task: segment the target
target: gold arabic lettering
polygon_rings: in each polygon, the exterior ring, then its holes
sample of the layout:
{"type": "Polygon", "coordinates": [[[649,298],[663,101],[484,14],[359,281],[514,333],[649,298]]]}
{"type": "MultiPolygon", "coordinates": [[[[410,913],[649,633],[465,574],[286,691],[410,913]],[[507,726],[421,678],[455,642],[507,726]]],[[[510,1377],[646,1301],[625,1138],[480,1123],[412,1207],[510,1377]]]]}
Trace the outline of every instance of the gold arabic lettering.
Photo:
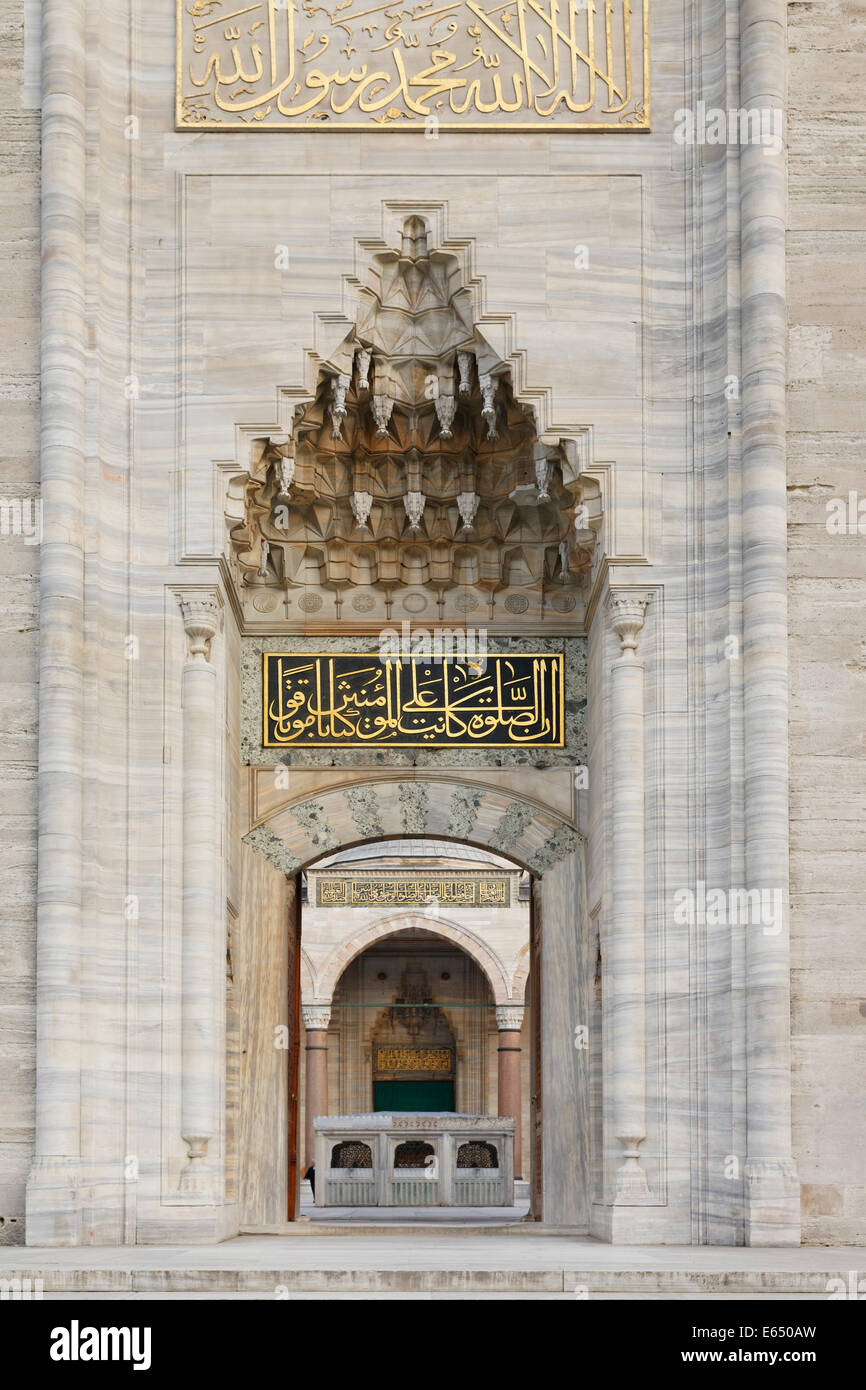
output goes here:
{"type": "Polygon", "coordinates": [[[285,128],[333,123],[363,126],[365,116],[381,127],[401,119],[422,122],[432,117],[466,128],[486,128],[487,117],[523,117],[528,124],[575,129],[648,128],[647,0],[517,0],[490,5],[475,1],[365,4],[360,0],[299,7],[295,0],[262,0],[213,18],[209,3],[178,7],[179,125],[242,127],[257,119],[285,128]],[[247,25],[244,39],[237,21],[243,16],[247,25]]]}
{"type": "Polygon", "coordinates": [[[546,654],[489,655],[484,666],[447,657],[433,664],[418,658],[381,660],[374,654],[311,654],[267,653],[264,658],[264,746],[478,746],[564,746],[564,715],[563,654],[554,652],[546,654]]]}

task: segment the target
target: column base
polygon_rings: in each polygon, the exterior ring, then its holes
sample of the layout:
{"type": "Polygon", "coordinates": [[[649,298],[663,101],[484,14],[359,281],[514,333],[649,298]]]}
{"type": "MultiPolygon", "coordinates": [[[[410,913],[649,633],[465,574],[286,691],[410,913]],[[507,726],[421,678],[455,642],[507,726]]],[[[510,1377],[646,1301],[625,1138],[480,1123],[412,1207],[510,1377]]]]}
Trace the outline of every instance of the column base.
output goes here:
{"type": "Polygon", "coordinates": [[[651,1195],[647,1173],[641,1165],[640,1147],[646,1137],[642,1132],[617,1134],[617,1138],[622,1150],[623,1163],[615,1171],[613,1205],[639,1205],[651,1199],[651,1195]]]}
{"type": "Polygon", "coordinates": [[[192,1135],[188,1133],[183,1135],[188,1151],[186,1160],[179,1179],[176,1200],[183,1204],[217,1206],[222,1203],[217,1190],[217,1176],[208,1159],[208,1147],[212,1136],[203,1134],[192,1135]]]}
{"type": "Polygon", "coordinates": [[[639,1205],[651,1199],[647,1174],[641,1166],[637,1157],[628,1157],[617,1171],[615,1191],[613,1201],[614,1205],[639,1205]]]}
{"type": "Polygon", "coordinates": [[[27,1182],[25,1241],[30,1246],[83,1246],[123,1244],[127,1238],[127,1219],[134,1225],[134,1188],[138,1178],[127,1175],[125,1161],[101,1161],[52,1157],[33,1159],[27,1182]]]}
{"type": "Polygon", "coordinates": [[[26,1184],[25,1209],[25,1240],[28,1245],[51,1247],[56,1246],[78,1246],[82,1244],[82,1217],[80,1193],[80,1160],[60,1157],[33,1158],[26,1184]]]}
{"type": "Polygon", "coordinates": [[[216,1206],[221,1205],[217,1194],[216,1175],[203,1158],[189,1158],[182,1171],[178,1183],[176,1199],[174,1204],[216,1206]]]}
{"type": "Polygon", "coordinates": [[[800,1186],[793,1158],[757,1158],[747,1159],[744,1167],[745,1189],[745,1244],[749,1246],[799,1246],[801,1241],[800,1224],[800,1186]]]}

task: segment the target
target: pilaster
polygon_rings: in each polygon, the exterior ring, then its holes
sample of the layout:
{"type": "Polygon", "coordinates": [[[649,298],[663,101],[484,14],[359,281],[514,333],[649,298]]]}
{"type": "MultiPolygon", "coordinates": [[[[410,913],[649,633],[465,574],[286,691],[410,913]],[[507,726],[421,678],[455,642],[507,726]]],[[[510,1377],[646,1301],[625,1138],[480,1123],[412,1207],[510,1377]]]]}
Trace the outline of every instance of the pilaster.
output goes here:
{"type": "Polygon", "coordinates": [[[183,916],[182,939],[182,1102],[181,1133],[188,1150],[178,1187],[178,1195],[185,1204],[217,1204],[220,1198],[214,1152],[208,1149],[219,1133],[220,1017],[222,1002],[218,995],[215,956],[218,944],[214,908],[214,884],[217,878],[216,808],[218,803],[216,779],[218,725],[216,702],[217,684],[212,645],[221,623],[221,600],[216,590],[192,590],[178,594],[188,647],[182,680],[183,740],[183,916]]]}
{"type": "Polygon", "coordinates": [[[620,655],[611,668],[611,764],[612,840],[611,864],[612,898],[605,981],[610,1056],[606,1070],[610,1082],[613,1131],[621,1150],[622,1162],[615,1173],[614,1206],[639,1205],[650,1197],[648,1178],[641,1161],[640,1148],[646,1137],[646,1001],[644,917],[645,793],[644,746],[644,667],[638,656],[638,641],[651,595],[639,590],[620,589],[610,592],[608,604],[609,622],[620,643],[620,655]]]}

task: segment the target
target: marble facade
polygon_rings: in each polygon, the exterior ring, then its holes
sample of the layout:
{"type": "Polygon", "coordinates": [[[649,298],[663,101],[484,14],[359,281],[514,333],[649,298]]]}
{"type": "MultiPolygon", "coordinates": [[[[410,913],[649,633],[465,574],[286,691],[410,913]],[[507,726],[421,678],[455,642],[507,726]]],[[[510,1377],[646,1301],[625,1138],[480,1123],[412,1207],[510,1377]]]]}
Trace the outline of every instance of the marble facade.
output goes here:
{"type": "MultiPolygon", "coordinates": [[[[175,128],[174,12],[135,0],[99,12],[85,0],[45,0],[41,73],[16,10],[13,66],[0,82],[14,152],[5,168],[4,248],[21,269],[3,295],[20,354],[3,359],[6,493],[42,500],[41,545],[3,531],[9,673],[4,684],[4,772],[10,856],[4,867],[1,1053],[8,1110],[0,1132],[0,1239],[42,1245],[206,1242],[287,1220],[290,1048],[275,1048],[296,963],[285,930],[298,914],[296,874],[342,846],[384,836],[443,835],[506,855],[533,875],[542,1078],[535,1165],[542,1221],[624,1243],[782,1244],[862,1240],[866,1204],[861,1121],[852,1109],[863,1052],[856,901],[865,877],[856,821],[863,598],[861,534],[833,543],[824,527],[826,498],[856,486],[863,410],[843,367],[857,340],[858,191],[840,178],[827,214],[823,168],[844,169],[847,145],[804,101],[838,42],[819,18],[794,15],[789,61],[783,0],[650,6],[651,124],[647,131],[453,130],[230,131],[175,128]],[[581,650],[581,746],[571,764],[320,758],[278,766],[251,752],[244,717],[245,651],[268,638],[375,640],[384,621],[436,624],[440,596],[431,582],[406,583],[389,615],[382,587],[366,586],[377,620],[338,605],[343,580],[289,588],[240,582],[236,479],[254,475],[257,443],[292,436],[296,407],[315,408],[326,366],[354,327],[369,265],[398,249],[410,218],[454,269],[478,334],[572,503],[587,509],[567,612],[547,605],[556,517],[525,552],[527,608],[467,609],[499,639],[573,642],[581,650]],[[788,69],[801,87],[788,102],[791,152],[674,140],[677,111],[697,103],[785,110],[788,69]],[[41,320],[37,316],[39,104],[41,108],[41,320]],[[741,894],[770,894],[767,918],[740,910],[741,894]],[[838,290],[815,265],[837,256],[838,290]]],[[[495,493],[442,486],[462,520],[495,493]]],[[[344,524],[358,523],[373,489],[340,492],[344,524]]]]}

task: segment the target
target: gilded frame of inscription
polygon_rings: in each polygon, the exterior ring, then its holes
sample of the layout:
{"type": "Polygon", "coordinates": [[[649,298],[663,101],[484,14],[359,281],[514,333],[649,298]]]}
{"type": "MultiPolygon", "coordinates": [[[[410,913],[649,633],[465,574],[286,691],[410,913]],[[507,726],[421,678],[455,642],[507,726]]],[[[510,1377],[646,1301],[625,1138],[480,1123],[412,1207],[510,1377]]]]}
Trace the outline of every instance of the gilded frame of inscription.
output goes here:
{"type": "Polygon", "coordinates": [[[479,0],[423,0],[405,5],[364,0],[239,0],[177,0],[175,129],[190,131],[429,131],[430,120],[452,132],[641,132],[650,130],[649,0],[524,0],[488,5],[479,0]],[[365,120],[342,119],[353,106],[366,112],[365,120]],[[558,118],[559,107],[586,120],[558,118]],[[581,78],[586,80],[588,101],[582,101],[581,78]],[[547,88],[534,93],[533,77],[547,88]],[[443,113],[446,99],[454,119],[443,113]],[[595,97],[596,85],[608,95],[595,97]]]}
{"type": "Polygon", "coordinates": [[[377,1047],[375,1074],[390,1073],[421,1072],[446,1072],[450,1074],[453,1070],[452,1053],[450,1048],[377,1047]]]}
{"type": "Polygon", "coordinates": [[[479,878],[443,875],[439,877],[416,878],[380,875],[354,878],[328,875],[316,878],[316,908],[347,907],[422,906],[434,899],[447,908],[509,908],[511,904],[510,879],[504,874],[500,877],[479,878]],[[443,893],[443,889],[453,889],[457,886],[470,891],[463,895],[443,893]],[[377,896],[370,891],[373,886],[394,889],[377,896]]]}
{"type": "MultiPolygon", "coordinates": [[[[378,661],[387,680],[390,666],[401,667],[401,662],[381,661],[375,652],[310,652],[264,651],[262,655],[262,747],[281,749],[311,749],[333,747],[348,749],[369,748],[410,748],[427,750],[507,748],[511,749],[532,748],[549,749],[565,747],[565,651],[537,652],[487,653],[487,662],[530,661],[550,662],[552,706],[551,715],[556,717],[558,738],[496,741],[492,739],[467,737],[463,739],[450,738],[441,742],[434,742],[417,737],[408,741],[356,737],[330,738],[324,736],[305,741],[271,738],[271,722],[281,723],[285,715],[276,721],[269,710],[270,697],[269,662],[286,660],[310,663],[309,670],[316,670],[314,663],[320,660],[363,662],[368,666],[378,661]]],[[[471,665],[447,657],[436,663],[428,663],[416,658],[410,658],[402,665],[437,665],[443,669],[471,665]]],[[[328,715],[333,719],[333,702],[328,715]]]]}

